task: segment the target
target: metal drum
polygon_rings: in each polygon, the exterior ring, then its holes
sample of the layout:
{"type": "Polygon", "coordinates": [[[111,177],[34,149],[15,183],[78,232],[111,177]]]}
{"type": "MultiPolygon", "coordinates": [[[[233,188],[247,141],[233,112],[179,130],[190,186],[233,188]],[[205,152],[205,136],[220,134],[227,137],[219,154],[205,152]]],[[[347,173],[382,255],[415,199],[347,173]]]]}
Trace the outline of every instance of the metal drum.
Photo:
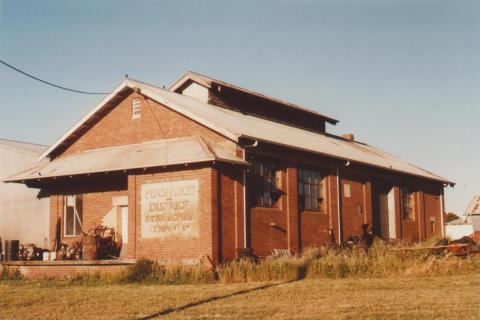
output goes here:
{"type": "Polygon", "coordinates": [[[8,261],[17,261],[18,259],[18,254],[20,242],[19,240],[6,240],[5,243],[5,260],[8,261]]]}
{"type": "Polygon", "coordinates": [[[87,244],[83,245],[83,260],[97,260],[97,248],[96,243],[92,244],[88,243],[90,244],[87,244]]]}

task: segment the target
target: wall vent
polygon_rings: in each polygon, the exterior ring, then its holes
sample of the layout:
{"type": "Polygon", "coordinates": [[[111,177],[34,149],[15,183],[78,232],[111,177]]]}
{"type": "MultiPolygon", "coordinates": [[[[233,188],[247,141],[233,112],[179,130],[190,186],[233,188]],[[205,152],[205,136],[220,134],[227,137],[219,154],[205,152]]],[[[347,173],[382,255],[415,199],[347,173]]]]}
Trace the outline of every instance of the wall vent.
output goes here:
{"type": "Polygon", "coordinates": [[[133,99],[132,102],[132,119],[137,119],[141,118],[141,103],[140,99],[133,99]]]}

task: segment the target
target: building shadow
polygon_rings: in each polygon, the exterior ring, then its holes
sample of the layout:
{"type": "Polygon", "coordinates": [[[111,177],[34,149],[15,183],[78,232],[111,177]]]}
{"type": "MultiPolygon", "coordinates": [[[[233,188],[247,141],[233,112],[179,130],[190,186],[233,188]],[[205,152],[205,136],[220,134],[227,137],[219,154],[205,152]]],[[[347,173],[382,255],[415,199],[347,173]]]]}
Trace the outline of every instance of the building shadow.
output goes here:
{"type": "Polygon", "coordinates": [[[147,320],[152,319],[170,314],[170,313],[182,311],[194,307],[199,306],[204,304],[221,300],[240,295],[247,294],[253,292],[263,290],[272,287],[280,286],[281,285],[291,283],[300,280],[289,280],[284,282],[268,284],[248,289],[238,291],[224,295],[220,295],[214,296],[208,298],[193,302],[189,303],[176,307],[172,307],[166,308],[158,312],[153,313],[145,316],[138,317],[135,319],[143,320],[147,320]]]}

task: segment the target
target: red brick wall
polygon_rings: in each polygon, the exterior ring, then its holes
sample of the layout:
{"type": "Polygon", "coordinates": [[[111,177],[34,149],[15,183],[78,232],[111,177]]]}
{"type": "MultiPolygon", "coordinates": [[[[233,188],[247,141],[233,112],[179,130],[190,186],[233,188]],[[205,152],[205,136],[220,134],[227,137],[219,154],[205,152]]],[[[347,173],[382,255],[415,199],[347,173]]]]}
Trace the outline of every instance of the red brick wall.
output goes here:
{"type": "Polygon", "coordinates": [[[122,145],[139,143],[149,141],[162,139],[200,135],[213,141],[219,142],[227,140],[223,136],[150,99],[146,98],[143,95],[133,92],[111,109],[106,115],[101,118],[87,131],[82,135],[61,154],[66,155],[85,150],[122,145]],[[141,99],[141,119],[132,119],[132,99],[141,99]]]}
{"type": "MultiPolygon", "coordinates": [[[[301,222],[298,210],[298,168],[288,165],[286,171],[282,176],[282,185],[286,186],[284,188],[286,195],[282,197],[283,202],[281,208],[285,208],[284,213],[286,215],[287,223],[287,248],[292,252],[299,252],[302,247],[302,235],[301,222]]],[[[276,247],[280,249],[285,247],[276,247]]]]}
{"type": "MultiPolygon", "coordinates": [[[[62,216],[62,236],[63,228],[64,194],[84,194],[84,228],[89,229],[99,224],[104,215],[112,208],[112,197],[128,196],[129,210],[129,235],[128,258],[148,257],[155,259],[198,259],[204,256],[225,261],[236,258],[236,248],[243,248],[243,169],[232,165],[217,164],[215,168],[197,166],[171,168],[154,171],[131,173],[128,177],[128,190],[109,185],[93,189],[93,185],[101,185],[100,180],[76,182],[72,180],[69,187],[63,187],[62,195],[51,195],[51,211],[50,236],[54,240],[56,217],[62,216]],[[187,240],[162,240],[140,239],[140,192],[142,184],[180,179],[199,179],[200,185],[201,236],[197,239],[187,240]]],[[[286,165],[281,174],[282,190],[286,193],[280,197],[280,208],[251,208],[250,213],[250,245],[255,254],[262,256],[269,255],[274,248],[283,248],[296,253],[309,247],[329,244],[328,231],[331,227],[338,241],[338,224],[337,187],[336,170],[328,169],[326,213],[298,212],[297,189],[297,165],[286,165]]],[[[407,241],[416,241],[432,235],[430,228],[430,219],[435,218],[435,234],[441,233],[440,204],[441,186],[419,185],[416,195],[416,215],[414,221],[402,220],[400,208],[399,187],[394,187],[397,209],[397,238],[407,241]]],[[[341,173],[342,191],[346,183],[350,184],[351,198],[346,198],[342,192],[343,241],[353,235],[361,235],[361,225],[366,222],[372,224],[371,186],[368,174],[361,176],[353,170],[341,173]]],[[[79,239],[71,237],[61,239],[67,242],[79,239]]],[[[112,177],[102,177],[106,182],[112,177]]]]}
{"type": "Polygon", "coordinates": [[[64,216],[63,218],[64,206],[64,196],[54,195],[50,195],[50,207],[49,236],[51,243],[49,249],[53,249],[53,245],[55,242],[57,221],[60,216],[61,219],[61,237],[63,234],[63,222],[64,216]]]}
{"type": "Polygon", "coordinates": [[[265,256],[271,254],[271,251],[276,248],[280,249],[281,248],[285,249],[288,247],[287,238],[287,226],[284,212],[280,209],[270,208],[252,208],[250,212],[251,218],[251,244],[254,254],[261,256],[265,256]]]}
{"type": "Polygon", "coordinates": [[[217,191],[213,187],[216,182],[216,172],[210,168],[201,168],[199,169],[187,169],[168,172],[157,172],[142,174],[129,178],[129,218],[130,216],[129,225],[129,243],[134,244],[129,251],[129,257],[134,258],[139,258],[144,257],[152,259],[170,260],[187,259],[199,259],[207,255],[215,261],[217,257],[216,239],[213,238],[216,231],[216,204],[212,195],[217,191]],[[165,239],[142,239],[140,226],[141,220],[141,206],[140,202],[141,194],[141,186],[144,184],[161,182],[166,181],[189,180],[190,179],[199,179],[199,209],[201,217],[200,222],[200,234],[198,238],[184,239],[177,239],[173,238],[165,239]]]}
{"type": "Polygon", "coordinates": [[[438,236],[442,234],[441,213],[441,200],[440,196],[443,186],[439,184],[423,182],[419,181],[416,186],[417,190],[414,195],[415,199],[415,212],[414,219],[403,219],[401,210],[400,197],[400,192],[398,187],[395,188],[395,194],[397,217],[397,238],[407,242],[415,242],[423,240],[433,236],[438,236]],[[434,233],[431,229],[431,219],[435,220],[434,221],[433,225],[434,233]]]}
{"type": "Polygon", "coordinates": [[[342,239],[346,240],[350,237],[355,235],[360,236],[362,235],[362,224],[369,223],[371,228],[371,219],[372,215],[371,210],[371,192],[370,183],[365,182],[362,178],[351,174],[347,174],[341,176],[341,197],[342,207],[341,211],[342,217],[342,239]],[[347,197],[345,193],[345,187],[348,183],[350,187],[350,197],[347,197]]]}
{"type": "Polygon", "coordinates": [[[297,175],[298,171],[295,165],[288,165],[282,172],[282,189],[285,193],[280,200],[281,205],[277,208],[262,208],[256,207],[250,209],[251,233],[251,246],[255,254],[262,256],[271,254],[273,249],[288,249],[295,253],[310,247],[330,244],[328,230],[332,228],[338,240],[338,211],[336,193],[336,177],[333,171],[328,169],[319,169],[329,174],[327,177],[327,192],[326,209],[325,213],[303,211],[300,214],[298,210],[297,179],[297,175]]]}
{"type": "MultiPolygon", "coordinates": [[[[67,189],[65,194],[83,194],[83,222],[82,229],[87,232],[93,229],[97,226],[101,225],[101,222],[105,215],[113,208],[112,197],[125,196],[128,194],[127,190],[117,191],[87,192],[68,192],[67,189]]],[[[55,239],[56,223],[57,217],[61,217],[62,223],[61,228],[62,242],[67,243],[71,243],[74,241],[80,241],[80,236],[64,236],[64,195],[54,195],[50,197],[51,202],[50,207],[51,207],[50,216],[50,239],[55,239]]],[[[116,226],[108,226],[112,228],[116,226]]]]}
{"type": "Polygon", "coordinates": [[[331,176],[329,178],[328,199],[329,197],[329,215],[330,220],[329,222],[331,230],[332,228],[337,244],[339,241],[339,234],[338,229],[339,231],[338,207],[339,209],[338,194],[339,193],[338,186],[336,172],[332,172],[331,176]]]}
{"type": "Polygon", "coordinates": [[[301,227],[301,248],[303,250],[309,247],[316,247],[330,243],[328,230],[332,229],[337,237],[338,224],[336,223],[338,214],[336,205],[337,201],[336,196],[336,176],[330,175],[326,178],[327,188],[327,196],[325,210],[324,212],[314,212],[304,211],[300,213],[301,227]]]}
{"type": "Polygon", "coordinates": [[[293,196],[296,200],[296,186],[293,191],[291,184],[287,185],[287,170],[289,174],[289,183],[293,178],[296,182],[296,171],[289,169],[281,170],[280,176],[281,184],[281,188],[286,194],[282,195],[278,201],[278,205],[276,208],[256,207],[250,208],[249,212],[250,222],[250,246],[255,254],[261,256],[269,255],[273,249],[285,249],[289,248],[294,251],[298,251],[298,223],[297,210],[289,210],[288,208],[293,196]],[[289,238],[291,241],[289,244],[289,238]]]}
{"type": "Polygon", "coordinates": [[[220,172],[221,180],[219,180],[219,187],[217,191],[220,196],[221,208],[220,231],[221,229],[221,255],[223,260],[231,260],[237,257],[236,250],[238,248],[243,248],[244,245],[243,240],[243,181],[243,176],[241,168],[229,165],[221,165],[219,170],[220,172]]]}
{"type": "Polygon", "coordinates": [[[300,214],[301,216],[301,225],[302,245],[302,249],[305,249],[309,247],[317,247],[322,245],[329,244],[329,237],[328,233],[329,225],[329,214],[325,213],[311,212],[305,211],[300,214]]]}
{"type": "Polygon", "coordinates": [[[441,206],[440,202],[441,200],[439,191],[438,193],[431,191],[428,193],[424,193],[425,209],[425,239],[434,236],[440,236],[442,233],[442,228],[440,212],[441,212],[441,206]]]}
{"type": "MultiPolygon", "coordinates": [[[[212,238],[212,232],[216,232],[216,226],[211,227],[216,221],[216,197],[212,198],[212,192],[216,192],[217,181],[210,169],[203,169],[207,171],[188,170],[184,172],[158,173],[153,176],[149,174],[135,175],[131,173],[128,177],[128,187],[121,191],[102,190],[98,192],[92,192],[88,186],[83,190],[84,183],[74,178],[68,184],[55,189],[62,191],[52,191],[50,233],[54,239],[56,220],[57,215],[62,217],[62,236],[63,234],[63,196],[55,196],[55,194],[84,194],[84,228],[88,230],[99,224],[102,218],[112,208],[112,196],[128,196],[129,201],[129,236],[128,257],[150,256],[156,258],[198,258],[203,255],[216,256],[218,249],[217,240],[212,238]],[[160,181],[176,179],[182,179],[187,176],[196,177],[198,172],[201,183],[201,204],[202,216],[206,219],[202,225],[202,234],[201,241],[191,241],[184,244],[169,243],[165,246],[159,247],[155,241],[141,240],[139,232],[139,195],[141,184],[147,181],[160,181]]],[[[136,143],[153,140],[199,135],[207,139],[218,142],[225,142],[226,138],[154,101],[146,98],[140,94],[132,91],[128,96],[112,107],[85,132],[64,150],[59,152],[59,157],[86,150],[136,143]],[[142,100],[141,113],[141,118],[132,120],[131,115],[131,104],[133,98],[142,100]]],[[[62,237],[62,241],[69,242],[79,239],[78,237],[62,237]]],[[[243,228],[243,217],[241,221],[235,220],[236,228],[243,228]]],[[[243,244],[243,235],[237,233],[237,242],[243,244]]],[[[235,185],[237,193],[242,190],[237,181],[235,185]]],[[[226,248],[228,257],[232,255],[232,248],[226,248]]],[[[241,210],[242,202],[238,200],[237,205],[241,210]]],[[[104,176],[101,181],[108,181],[109,177],[104,176]]],[[[229,214],[230,208],[226,208],[225,215],[229,214]]],[[[96,183],[89,183],[92,188],[96,183]]]]}

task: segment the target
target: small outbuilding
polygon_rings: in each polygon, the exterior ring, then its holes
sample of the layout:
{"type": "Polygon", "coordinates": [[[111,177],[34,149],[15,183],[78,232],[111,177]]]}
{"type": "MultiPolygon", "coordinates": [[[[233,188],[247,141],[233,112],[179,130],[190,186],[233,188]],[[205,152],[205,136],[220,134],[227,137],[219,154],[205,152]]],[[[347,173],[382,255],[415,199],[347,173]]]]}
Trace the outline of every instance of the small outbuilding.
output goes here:
{"type": "Polygon", "coordinates": [[[466,236],[470,236],[476,232],[480,232],[480,196],[474,196],[465,210],[464,215],[461,217],[453,221],[447,223],[445,227],[446,231],[446,236],[454,240],[466,236]]]}

